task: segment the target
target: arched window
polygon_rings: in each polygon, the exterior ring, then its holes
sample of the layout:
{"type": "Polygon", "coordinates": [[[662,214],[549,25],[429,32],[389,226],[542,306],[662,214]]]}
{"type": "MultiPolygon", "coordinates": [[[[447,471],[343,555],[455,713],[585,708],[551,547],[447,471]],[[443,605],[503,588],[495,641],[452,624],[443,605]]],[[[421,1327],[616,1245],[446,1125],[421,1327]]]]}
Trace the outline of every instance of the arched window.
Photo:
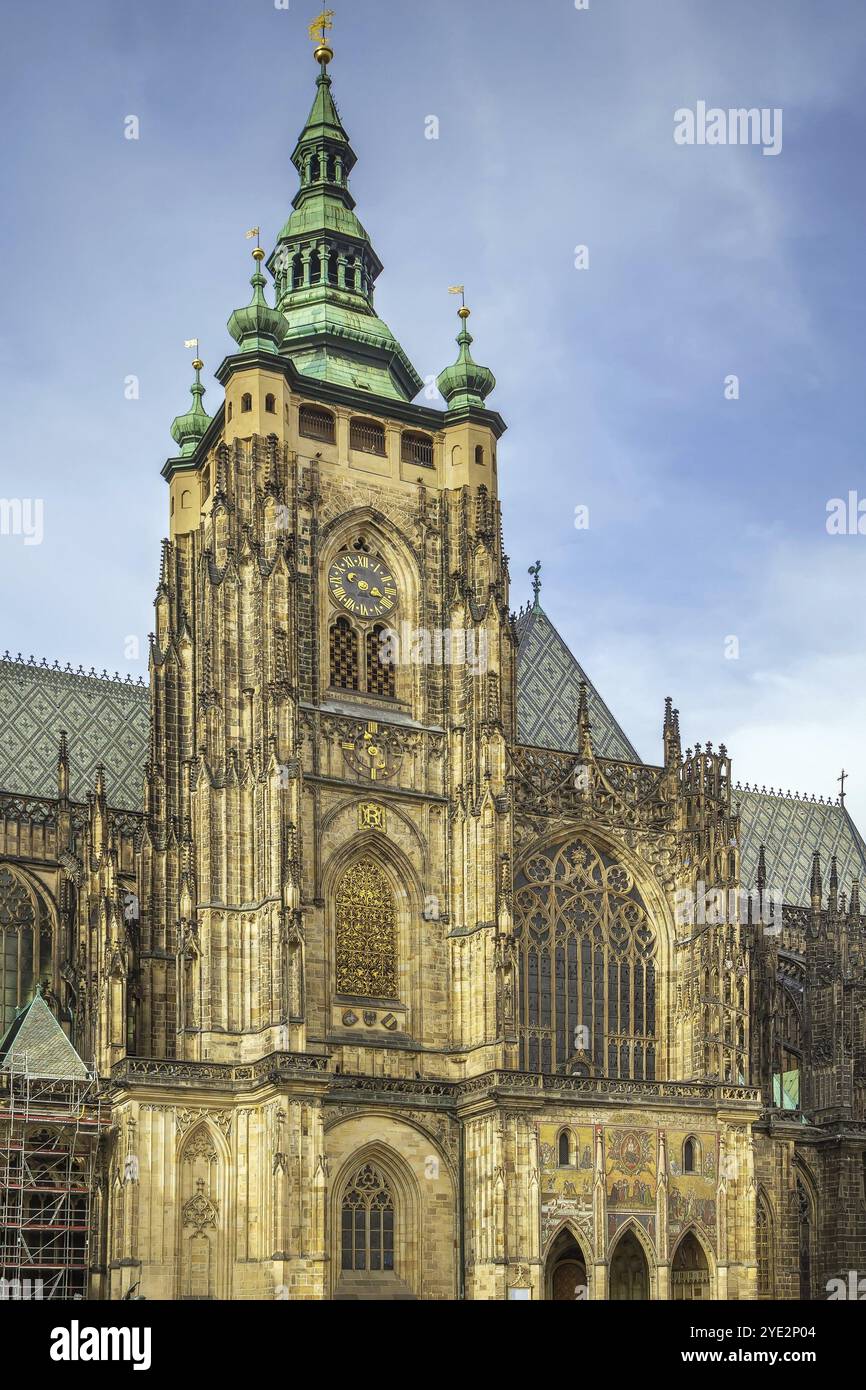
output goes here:
{"type": "Polygon", "coordinates": [[[558,1148],[557,1161],[558,1167],[567,1167],[574,1166],[575,1151],[576,1147],[573,1136],[568,1129],[563,1129],[560,1134],[558,1140],[558,1148]]]}
{"type": "Polygon", "coordinates": [[[330,627],[330,684],[334,689],[359,690],[359,677],[358,640],[357,635],[348,619],[341,616],[330,627]]]}
{"type": "Polygon", "coordinates": [[[231,422],[233,414],[233,403],[229,401],[227,409],[227,421],[231,422]]]}
{"type": "Polygon", "coordinates": [[[696,1174],[701,1172],[701,1158],[699,1141],[690,1135],[684,1142],[682,1158],[682,1173],[687,1174],[696,1174]]]}
{"type": "Polygon", "coordinates": [[[265,409],[267,413],[276,413],[275,395],[268,393],[265,397],[265,409]]]}
{"type": "Polygon", "coordinates": [[[301,288],[304,282],[304,268],[302,255],[298,254],[292,258],[291,267],[291,286],[293,290],[301,288]]]}
{"type": "Polygon", "coordinates": [[[341,1206],[341,1266],[344,1271],[378,1271],[389,1272],[394,1270],[394,1239],[395,1207],[394,1200],[386,1179],[373,1164],[365,1163],[349,1182],[344,1193],[341,1206]]]}
{"type": "Polygon", "coordinates": [[[384,427],[376,421],[355,418],[350,421],[350,448],[359,451],[384,456],[386,452],[384,427]]]}
{"type": "Polygon", "coordinates": [[[484,465],[484,450],[481,444],[475,446],[474,456],[476,465],[484,465]]]}
{"type": "Polygon", "coordinates": [[[377,624],[366,633],[366,691],[371,693],[393,697],[396,693],[395,666],[389,656],[387,646],[389,629],[384,624],[377,624]]]}
{"type": "Polygon", "coordinates": [[[375,998],[395,998],[397,994],[397,934],[394,898],[390,883],[384,871],[371,858],[363,858],[352,864],[344,873],[337,888],[335,903],[335,933],[336,989],[338,993],[375,998]]]}
{"type": "Polygon", "coordinates": [[[761,1195],[757,1201],[756,1222],[757,1291],[759,1298],[772,1298],[774,1286],[773,1267],[773,1255],[770,1218],[765,1199],[761,1195]]]}
{"type": "Polygon", "coordinates": [[[249,393],[243,393],[241,400],[241,409],[242,413],[249,413],[252,409],[252,395],[249,393]]]}
{"type": "MultiPolygon", "coordinates": [[[[34,900],[20,879],[3,866],[0,870],[0,1038],[11,1024],[18,1009],[31,998],[40,968],[39,954],[40,934],[37,929],[37,916],[34,900]]],[[[46,925],[42,934],[43,951],[47,951],[46,965],[50,963],[50,928],[46,925]]]]}
{"type": "Polygon", "coordinates": [[[425,467],[433,467],[433,440],[431,436],[420,432],[412,431],[404,431],[401,437],[401,461],[407,463],[425,467]]]}
{"type": "Polygon", "coordinates": [[[656,1022],[656,940],[642,899],[627,867],[581,840],[535,853],[517,873],[515,883],[515,932],[519,945],[519,1013],[520,1069],[536,1072],[564,1071],[576,1052],[586,1053],[596,1076],[655,1080],[657,1039],[656,1022]]]}
{"type": "Polygon", "coordinates": [[[335,421],[334,416],[330,411],[304,403],[299,409],[299,434],[305,437],[328,443],[335,443],[335,421]]]}

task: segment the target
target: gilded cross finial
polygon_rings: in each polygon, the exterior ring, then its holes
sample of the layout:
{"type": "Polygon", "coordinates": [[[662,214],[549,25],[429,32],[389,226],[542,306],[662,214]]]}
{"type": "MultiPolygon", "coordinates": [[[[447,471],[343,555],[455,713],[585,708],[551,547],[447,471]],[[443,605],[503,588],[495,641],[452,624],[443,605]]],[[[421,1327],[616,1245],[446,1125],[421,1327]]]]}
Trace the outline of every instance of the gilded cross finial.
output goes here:
{"type": "Polygon", "coordinates": [[[840,795],[839,799],[841,807],[844,807],[845,801],[845,782],[849,775],[843,768],[840,776],[837,780],[840,784],[840,795]]]}
{"type": "Polygon", "coordinates": [[[541,567],[541,562],[537,561],[534,565],[529,567],[528,572],[532,577],[532,583],[534,598],[534,606],[538,607],[541,587],[541,581],[540,577],[541,567]]]}

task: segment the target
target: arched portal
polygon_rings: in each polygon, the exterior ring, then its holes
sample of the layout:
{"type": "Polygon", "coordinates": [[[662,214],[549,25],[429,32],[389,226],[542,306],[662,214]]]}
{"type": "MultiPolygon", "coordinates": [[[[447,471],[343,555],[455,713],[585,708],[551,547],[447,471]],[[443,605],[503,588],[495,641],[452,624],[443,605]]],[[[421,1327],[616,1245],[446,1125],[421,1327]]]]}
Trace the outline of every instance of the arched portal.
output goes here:
{"type": "Polygon", "coordinates": [[[547,1258],[545,1275],[546,1297],[553,1301],[582,1301],[588,1298],[588,1274],[586,1261],[583,1251],[571,1231],[564,1227],[554,1239],[547,1258]]]}
{"type": "Polygon", "coordinates": [[[616,1243],[610,1265],[609,1288],[609,1298],[613,1301],[634,1301],[647,1300],[649,1296],[649,1270],[644,1249],[633,1231],[627,1231],[616,1243]]]}
{"type": "Polygon", "coordinates": [[[671,1295],[674,1300],[687,1301],[705,1301],[710,1298],[710,1271],[705,1251],[693,1232],[688,1231],[677,1246],[671,1270],[671,1295]]]}

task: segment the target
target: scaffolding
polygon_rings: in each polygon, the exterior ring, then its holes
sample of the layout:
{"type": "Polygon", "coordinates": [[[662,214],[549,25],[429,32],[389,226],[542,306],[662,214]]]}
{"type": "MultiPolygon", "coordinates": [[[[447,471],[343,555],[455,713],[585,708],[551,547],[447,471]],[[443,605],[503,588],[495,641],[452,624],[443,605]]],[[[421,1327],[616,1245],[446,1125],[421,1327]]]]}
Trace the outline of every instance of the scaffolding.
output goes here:
{"type": "Polygon", "coordinates": [[[27,1052],[11,1055],[0,1068],[0,1297],[65,1300],[87,1298],[93,1239],[93,1202],[99,1137],[105,1125],[99,1080],[94,1068],[81,1064],[82,1075],[74,1078],[33,1074],[27,1052]]]}

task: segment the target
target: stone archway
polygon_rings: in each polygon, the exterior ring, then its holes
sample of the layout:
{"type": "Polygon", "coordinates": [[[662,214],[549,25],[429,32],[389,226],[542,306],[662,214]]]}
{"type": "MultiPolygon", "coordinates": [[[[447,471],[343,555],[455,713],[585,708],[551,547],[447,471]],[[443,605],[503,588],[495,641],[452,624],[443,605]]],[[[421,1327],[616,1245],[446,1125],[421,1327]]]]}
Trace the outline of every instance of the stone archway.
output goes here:
{"type": "Polygon", "coordinates": [[[637,1301],[648,1300],[650,1296],[650,1285],[649,1268],[645,1251],[640,1241],[632,1230],[628,1230],[617,1241],[610,1263],[609,1280],[609,1300],[614,1301],[637,1301]]]}
{"type": "Polygon", "coordinates": [[[693,1231],[688,1231],[682,1238],[677,1247],[671,1267],[671,1299],[678,1301],[707,1301],[711,1295],[711,1278],[706,1253],[693,1231]]]}
{"type": "Polygon", "coordinates": [[[553,1301],[585,1301],[588,1297],[589,1283],[586,1256],[571,1231],[565,1226],[552,1242],[546,1261],[545,1274],[546,1299],[553,1301]]]}

